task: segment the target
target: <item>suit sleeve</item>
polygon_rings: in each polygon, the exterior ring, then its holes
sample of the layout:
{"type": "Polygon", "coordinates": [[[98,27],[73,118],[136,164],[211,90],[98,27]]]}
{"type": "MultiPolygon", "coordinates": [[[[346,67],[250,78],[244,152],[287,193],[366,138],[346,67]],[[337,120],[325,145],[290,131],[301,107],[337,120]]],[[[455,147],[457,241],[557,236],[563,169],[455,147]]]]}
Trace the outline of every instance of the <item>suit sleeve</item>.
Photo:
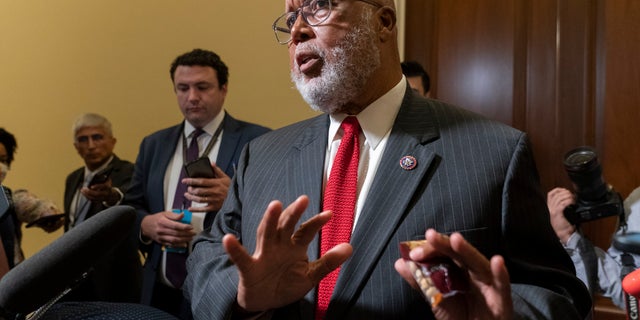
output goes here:
{"type": "MultiPolygon", "coordinates": [[[[144,217],[150,213],[146,197],[146,177],[149,171],[149,161],[147,161],[148,153],[148,138],[145,138],[141,143],[135,165],[133,169],[133,175],[125,195],[124,204],[134,207],[136,211],[136,220],[135,233],[140,235],[141,222],[144,217]]],[[[150,245],[141,245],[139,249],[146,253],[150,249],[150,245]]]]}
{"type": "Polygon", "coordinates": [[[230,261],[222,245],[222,237],[226,234],[234,234],[242,243],[243,239],[241,234],[242,206],[241,193],[246,165],[245,159],[249,143],[246,149],[241,153],[239,166],[230,186],[229,192],[223,206],[214,219],[211,229],[200,234],[194,243],[192,252],[187,261],[187,269],[188,275],[184,285],[183,291],[186,298],[190,303],[194,319],[229,319],[237,295],[238,279],[238,274],[236,269],[230,261]]]}
{"type": "Polygon", "coordinates": [[[509,166],[503,189],[503,231],[505,239],[504,244],[507,257],[506,261],[512,284],[512,295],[515,312],[519,318],[574,319],[584,319],[591,310],[591,298],[585,286],[575,275],[575,270],[571,261],[551,227],[548,210],[539,185],[539,179],[527,137],[524,133],[519,140],[509,166]]]}

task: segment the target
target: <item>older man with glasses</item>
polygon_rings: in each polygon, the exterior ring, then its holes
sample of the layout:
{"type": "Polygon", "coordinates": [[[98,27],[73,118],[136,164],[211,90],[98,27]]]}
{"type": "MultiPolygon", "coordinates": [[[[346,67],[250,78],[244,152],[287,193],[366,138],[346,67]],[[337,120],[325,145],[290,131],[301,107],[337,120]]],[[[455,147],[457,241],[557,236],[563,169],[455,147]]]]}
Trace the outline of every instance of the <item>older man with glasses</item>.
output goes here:
{"type": "Polygon", "coordinates": [[[400,68],[395,8],[392,0],[286,0],[286,12],[273,23],[276,40],[288,48],[292,80],[307,103],[321,115],[266,134],[248,143],[228,195],[209,232],[199,235],[190,257],[185,291],[196,319],[264,318],[288,319],[584,319],[591,311],[591,300],[584,286],[574,275],[573,265],[552,231],[526,134],[454,106],[423,98],[409,88],[400,68]],[[436,286],[443,299],[425,279],[427,290],[421,292],[414,278],[444,275],[442,285],[436,286]],[[410,268],[418,263],[432,264],[431,273],[410,273],[410,268]],[[412,240],[412,249],[401,256],[400,244],[412,240]],[[461,287],[448,288],[449,281],[461,281],[461,287]],[[447,294],[445,289],[455,289],[456,294],[447,294]]]}
{"type": "MultiPolygon", "coordinates": [[[[65,184],[64,201],[65,223],[64,228],[66,232],[109,207],[120,204],[132,178],[134,167],[131,162],[121,159],[114,153],[116,142],[110,121],[101,115],[92,113],[87,113],[79,116],[72,125],[73,145],[85,164],[68,175],[65,184]]],[[[116,254],[105,258],[104,263],[100,264],[79,287],[73,290],[65,299],[69,301],[90,301],[139,302],[142,279],[142,267],[137,252],[137,237],[133,233],[128,242],[124,243],[120,249],[116,250],[116,254]]]]}

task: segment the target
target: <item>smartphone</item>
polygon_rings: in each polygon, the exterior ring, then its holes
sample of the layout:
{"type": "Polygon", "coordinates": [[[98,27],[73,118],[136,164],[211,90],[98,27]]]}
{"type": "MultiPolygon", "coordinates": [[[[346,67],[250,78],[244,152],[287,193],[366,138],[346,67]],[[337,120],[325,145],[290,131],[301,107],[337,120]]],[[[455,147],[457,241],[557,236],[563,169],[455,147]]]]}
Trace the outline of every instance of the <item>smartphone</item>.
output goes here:
{"type": "Polygon", "coordinates": [[[627,233],[614,236],[613,245],[618,250],[629,253],[640,254],[640,232],[627,232],[627,233]]]}
{"type": "Polygon", "coordinates": [[[211,165],[209,158],[205,157],[202,157],[194,161],[188,163],[184,165],[185,170],[188,177],[193,178],[215,178],[215,173],[211,165]]]}
{"type": "Polygon", "coordinates": [[[112,170],[113,169],[112,167],[104,170],[103,171],[96,174],[89,183],[88,186],[90,187],[97,184],[101,184],[106,182],[109,178],[112,170]]]}

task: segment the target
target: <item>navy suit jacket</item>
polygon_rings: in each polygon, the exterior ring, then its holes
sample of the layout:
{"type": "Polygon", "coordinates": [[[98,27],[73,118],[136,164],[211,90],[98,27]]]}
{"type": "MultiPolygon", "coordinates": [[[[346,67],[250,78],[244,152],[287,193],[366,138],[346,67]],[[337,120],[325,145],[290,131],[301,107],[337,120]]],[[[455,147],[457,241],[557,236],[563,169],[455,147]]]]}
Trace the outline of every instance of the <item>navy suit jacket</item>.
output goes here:
{"type": "MultiPolygon", "coordinates": [[[[89,300],[119,302],[139,302],[142,279],[142,267],[137,250],[137,235],[131,234],[114,252],[114,254],[104,258],[102,262],[95,266],[93,271],[86,281],[63,299],[69,301],[85,301],[89,300]]],[[[123,194],[127,192],[132,176],[134,168],[133,164],[114,155],[114,157],[106,170],[112,169],[110,176],[113,187],[117,187],[123,194]]],[[[65,232],[69,230],[69,217],[71,204],[76,192],[82,185],[84,181],[84,166],[70,173],[66,179],[64,196],[65,232]]],[[[85,219],[89,219],[107,208],[100,202],[91,202],[90,206],[85,219]]]]}
{"type": "MultiPolygon", "coordinates": [[[[552,229],[527,137],[524,133],[451,105],[419,97],[408,88],[351,239],[353,254],[343,265],[326,315],[326,319],[428,319],[433,317],[430,308],[418,291],[412,289],[394,269],[394,263],[400,256],[399,241],[423,239],[425,231],[431,227],[442,233],[459,232],[488,258],[498,253],[504,257],[511,276],[514,306],[519,317],[577,319],[590,312],[591,302],[585,287],[573,274],[575,269],[552,229]],[[398,161],[408,154],[418,159],[414,170],[403,170],[398,161]]],[[[329,121],[326,114],[268,133],[250,142],[245,149],[224,205],[216,217],[210,232],[201,234],[187,262],[188,275],[184,289],[195,319],[226,319],[232,311],[237,293],[238,274],[220,243],[226,233],[235,234],[251,254],[256,249],[256,230],[270,201],[281,200],[285,206],[305,193],[311,200],[299,223],[321,212],[324,164],[329,121]]],[[[273,319],[314,319],[315,289],[299,301],[274,311],[273,319]]],[[[319,244],[317,236],[307,249],[310,261],[318,258],[319,244]]]]}
{"type": "MultiPolygon", "coordinates": [[[[141,144],[135,166],[133,181],[125,197],[125,203],[133,206],[137,212],[137,231],[139,234],[141,221],[146,215],[165,211],[164,186],[164,178],[167,167],[174,154],[178,141],[182,136],[184,123],[158,131],[144,138],[141,144]]],[[[228,175],[232,177],[241,152],[243,147],[248,141],[269,131],[270,129],[243,121],[236,120],[227,113],[225,116],[221,143],[215,164],[228,175]]],[[[142,303],[149,304],[157,276],[157,269],[162,255],[161,246],[154,242],[150,245],[141,245],[140,249],[148,255],[144,267],[144,274],[142,298],[142,303]]],[[[205,220],[205,229],[209,226],[215,212],[209,212],[205,220]]]]}

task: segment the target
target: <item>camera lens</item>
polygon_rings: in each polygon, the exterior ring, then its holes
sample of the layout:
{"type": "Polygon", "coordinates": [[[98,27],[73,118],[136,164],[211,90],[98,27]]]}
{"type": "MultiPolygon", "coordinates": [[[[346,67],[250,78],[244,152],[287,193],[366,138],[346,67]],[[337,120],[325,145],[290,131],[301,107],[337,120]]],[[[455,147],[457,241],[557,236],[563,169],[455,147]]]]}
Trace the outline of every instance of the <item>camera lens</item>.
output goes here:
{"type": "Polygon", "coordinates": [[[564,165],[569,177],[572,181],[576,190],[578,199],[588,203],[599,202],[607,197],[608,188],[602,176],[602,170],[598,160],[597,154],[593,148],[589,147],[578,147],[566,153],[564,159],[564,165]]]}

